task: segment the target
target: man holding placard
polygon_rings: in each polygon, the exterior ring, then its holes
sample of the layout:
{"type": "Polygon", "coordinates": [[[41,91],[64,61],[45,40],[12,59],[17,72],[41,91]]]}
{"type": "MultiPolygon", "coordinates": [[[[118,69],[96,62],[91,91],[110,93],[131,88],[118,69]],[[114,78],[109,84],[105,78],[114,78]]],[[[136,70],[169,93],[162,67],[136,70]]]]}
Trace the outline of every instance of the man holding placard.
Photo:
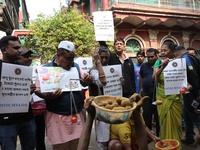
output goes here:
{"type": "Polygon", "coordinates": [[[122,67],[122,75],[124,79],[123,92],[123,97],[127,97],[128,98],[133,94],[136,92],[135,83],[134,81],[135,77],[134,70],[134,66],[132,61],[125,53],[125,43],[123,39],[121,38],[117,38],[114,43],[114,45],[115,53],[111,53],[110,56],[109,63],[107,64],[111,65],[115,65],[120,64],[122,67]]]}
{"type": "MultiPolygon", "coordinates": [[[[84,101],[83,96],[81,92],[81,88],[76,90],[77,91],[72,91],[75,84],[77,86],[80,79],[80,69],[78,64],[74,63],[75,51],[75,47],[73,43],[69,41],[61,41],[58,46],[57,54],[55,60],[48,64],[44,65],[48,68],[50,67],[55,70],[56,68],[64,71],[66,76],[72,73],[72,77],[78,74],[78,79],[70,78],[65,78],[65,81],[61,81],[65,83],[69,80],[69,86],[70,87],[66,88],[71,90],[62,91],[61,87],[56,90],[51,92],[45,92],[41,93],[41,91],[36,91],[35,93],[42,98],[45,99],[46,105],[46,115],[45,119],[46,123],[47,135],[49,143],[53,145],[53,150],[63,150],[61,149],[70,150],[77,149],[78,141],[79,143],[79,138],[83,128],[83,121],[84,123],[82,108],[83,110],[83,105],[84,101]]],[[[51,78],[55,77],[54,74],[49,72],[49,75],[51,78]]],[[[58,82],[56,79],[56,83],[59,83],[64,77],[63,75],[58,82]]],[[[83,82],[87,80],[88,76],[83,79],[83,82]]],[[[35,86],[39,87],[38,81],[35,86]]],[[[40,80],[40,87],[42,82],[40,80]]],[[[54,78],[52,81],[55,81],[54,78]]],[[[48,71],[48,69],[44,70],[48,71]]],[[[56,75],[60,76],[59,74],[56,75]]],[[[49,78],[48,79],[50,82],[49,78]]],[[[45,80],[46,82],[46,77],[45,80]]]]}
{"type": "MultiPolygon", "coordinates": [[[[21,50],[21,46],[17,37],[13,36],[4,36],[0,41],[0,46],[3,56],[3,63],[1,62],[2,66],[1,67],[1,78],[3,73],[3,69],[2,69],[4,65],[10,65],[10,68],[6,70],[12,70],[13,65],[14,66],[18,66],[14,73],[18,74],[18,77],[12,77],[10,73],[6,75],[15,82],[10,82],[12,83],[16,83],[15,86],[12,87],[13,91],[12,93],[16,95],[22,95],[21,97],[17,96],[19,98],[17,99],[16,100],[16,96],[11,96],[6,100],[7,103],[10,102],[13,97],[16,104],[15,106],[15,103],[10,103],[10,108],[11,109],[7,108],[7,113],[1,113],[0,116],[0,141],[1,149],[4,150],[15,150],[16,148],[17,136],[19,135],[21,146],[23,150],[34,150],[35,148],[35,124],[33,118],[32,112],[29,104],[30,94],[29,96],[30,89],[26,88],[20,87],[20,84],[29,85],[30,85],[30,80],[27,79],[29,78],[20,77],[24,72],[23,68],[28,68],[23,66],[14,65],[12,64],[16,64],[19,58],[21,50]],[[19,107],[22,106],[18,102],[22,101],[22,97],[26,99],[23,101],[23,105],[26,101],[28,111],[21,112],[17,112],[17,108],[20,109],[19,107]],[[14,93],[14,88],[16,91],[16,88],[22,92],[20,93],[14,93]],[[28,93],[25,94],[22,90],[27,90],[28,93]],[[16,79],[20,80],[18,83],[16,79]]],[[[1,94],[3,94],[3,89],[6,85],[4,84],[7,82],[2,82],[1,88],[1,94]]],[[[1,97],[1,102],[2,104],[3,100],[1,97]]],[[[31,69],[30,71],[30,78],[31,76],[31,69]]],[[[2,107],[1,110],[3,109],[2,107]]],[[[2,77],[1,80],[2,81],[2,77]]]]}

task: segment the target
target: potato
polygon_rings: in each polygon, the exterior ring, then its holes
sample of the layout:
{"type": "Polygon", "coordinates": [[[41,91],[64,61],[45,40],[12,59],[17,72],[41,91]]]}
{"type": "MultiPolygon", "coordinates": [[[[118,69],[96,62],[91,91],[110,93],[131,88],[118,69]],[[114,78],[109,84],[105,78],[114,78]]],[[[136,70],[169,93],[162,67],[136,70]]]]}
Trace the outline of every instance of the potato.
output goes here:
{"type": "Polygon", "coordinates": [[[125,107],[128,106],[132,106],[131,102],[128,100],[124,100],[121,102],[121,106],[125,107]]]}
{"type": "Polygon", "coordinates": [[[163,102],[161,100],[157,100],[155,101],[157,105],[161,105],[163,102]]]}
{"type": "Polygon", "coordinates": [[[130,101],[133,102],[137,102],[142,98],[139,94],[135,93],[130,97],[130,101]]]}
{"type": "Polygon", "coordinates": [[[116,100],[116,102],[119,104],[117,105],[121,105],[121,102],[122,100],[119,96],[116,100]]]}
{"type": "Polygon", "coordinates": [[[104,107],[107,109],[112,109],[113,108],[112,105],[108,104],[104,107]]]}
{"type": "Polygon", "coordinates": [[[114,103],[110,100],[107,100],[108,104],[112,105],[114,103]]]}
{"type": "Polygon", "coordinates": [[[98,105],[101,106],[105,106],[109,103],[105,101],[101,102],[99,102],[98,105]]]}
{"type": "Polygon", "coordinates": [[[124,100],[129,100],[126,98],[122,97],[118,97],[116,100],[116,102],[120,105],[122,104],[120,103],[124,100]]]}
{"type": "Polygon", "coordinates": [[[118,106],[119,107],[115,107],[111,110],[126,110],[126,108],[118,106]]]}
{"type": "Polygon", "coordinates": [[[126,106],[125,108],[128,110],[132,108],[131,106],[126,106]]]}
{"type": "Polygon", "coordinates": [[[120,105],[116,102],[115,102],[111,105],[114,107],[118,107],[120,105]]]}

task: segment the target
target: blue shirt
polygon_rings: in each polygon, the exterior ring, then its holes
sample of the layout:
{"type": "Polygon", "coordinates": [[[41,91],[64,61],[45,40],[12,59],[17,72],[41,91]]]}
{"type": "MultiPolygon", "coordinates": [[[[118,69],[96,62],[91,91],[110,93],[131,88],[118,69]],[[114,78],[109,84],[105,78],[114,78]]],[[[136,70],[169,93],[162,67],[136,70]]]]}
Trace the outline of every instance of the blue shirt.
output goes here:
{"type": "Polygon", "coordinates": [[[136,89],[136,93],[139,93],[140,91],[140,67],[142,67],[137,65],[137,64],[134,64],[134,69],[135,77],[134,81],[135,80],[136,89]]]}
{"type": "Polygon", "coordinates": [[[152,82],[153,68],[148,62],[146,62],[142,64],[140,70],[140,75],[143,79],[142,88],[143,86],[143,91],[146,92],[150,92],[151,87],[152,88],[151,86],[153,85],[152,82]]]}

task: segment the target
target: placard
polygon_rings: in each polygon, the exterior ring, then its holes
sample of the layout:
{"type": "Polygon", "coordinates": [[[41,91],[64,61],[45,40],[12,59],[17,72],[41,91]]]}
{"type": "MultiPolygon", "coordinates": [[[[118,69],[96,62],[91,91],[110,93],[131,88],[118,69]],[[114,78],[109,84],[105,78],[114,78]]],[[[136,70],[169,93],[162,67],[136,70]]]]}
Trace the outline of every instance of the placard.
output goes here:
{"type": "Polygon", "coordinates": [[[113,16],[112,11],[97,11],[92,13],[94,17],[94,25],[96,41],[114,41],[114,29],[113,16]]]}
{"type": "Polygon", "coordinates": [[[2,83],[0,90],[0,113],[15,113],[28,112],[30,96],[30,87],[32,75],[32,68],[30,67],[25,66],[17,65],[6,63],[2,63],[1,81],[2,83]]]}
{"type": "Polygon", "coordinates": [[[38,75],[40,84],[40,88],[42,93],[49,92],[53,92],[60,88],[63,90],[61,91],[81,91],[81,86],[77,69],[75,68],[77,67],[71,67],[71,69],[69,70],[65,70],[60,67],[39,67],[37,68],[38,72],[38,75]]]}
{"type": "Polygon", "coordinates": [[[182,87],[187,87],[187,82],[186,65],[186,59],[184,58],[179,58],[169,62],[165,69],[163,70],[164,76],[164,81],[165,95],[180,94],[179,92],[182,87]]]}
{"type": "Polygon", "coordinates": [[[76,62],[79,66],[81,68],[86,72],[90,72],[89,71],[92,67],[93,66],[92,57],[79,57],[75,59],[74,62],[76,62]]]}
{"type": "Polygon", "coordinates": [[[107,83],[106,86],[103,86],[104,95],[121,96],[122,96],[122,87],[120,79],[122,76],[122,70],[121,65],[111,65],[109,66],[103,66],[103,68],[106,78],[107,83]]]}

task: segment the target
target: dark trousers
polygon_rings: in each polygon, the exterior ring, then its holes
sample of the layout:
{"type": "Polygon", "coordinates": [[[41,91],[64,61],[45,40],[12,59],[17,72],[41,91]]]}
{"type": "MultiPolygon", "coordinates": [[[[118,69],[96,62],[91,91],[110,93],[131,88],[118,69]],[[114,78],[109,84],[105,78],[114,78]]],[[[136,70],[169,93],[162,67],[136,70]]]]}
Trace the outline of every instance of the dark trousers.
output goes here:
{"type": "Polygon", "coordinates": [[[194,109],[191,105],[192,101],[194,98],[194,96],[190,93],[186,94],[184,94],[183,97],[184,105],[183,110],[183,114],[185,122],[186,128],[185,135],[185,139],[189,142],[194,142],[195,140],[194,138],[195,134],[194,130],[194,126],[196,126],[200,134],[200,114],[195,113],[194,109]]]}
{"type": "Polygon", "coordinates": [[[34,116],[34,118],[36,126],[36,150],[46,150],[45,141],[45,121],[44,114],[40,114],[42,115],[38,115],[34,116]]]}
{"type": "Polygon", "coordinates": [[[157,107],[156,105],[152,105],[153,100],[154,102],[153,98],[153,94],[149,94],[149,93],[142,92],[141,94],[142,98],[144,96],[149,96],[149,99],[144,101],[142,106],[143,110],[143,117],[146,125],[151,131],[152,129],[152,117],[154,114],[154,118],[156,122],[156,135],[159,136],[160,125],[159,124],[159,119],[158,114],[157,107]]]}

